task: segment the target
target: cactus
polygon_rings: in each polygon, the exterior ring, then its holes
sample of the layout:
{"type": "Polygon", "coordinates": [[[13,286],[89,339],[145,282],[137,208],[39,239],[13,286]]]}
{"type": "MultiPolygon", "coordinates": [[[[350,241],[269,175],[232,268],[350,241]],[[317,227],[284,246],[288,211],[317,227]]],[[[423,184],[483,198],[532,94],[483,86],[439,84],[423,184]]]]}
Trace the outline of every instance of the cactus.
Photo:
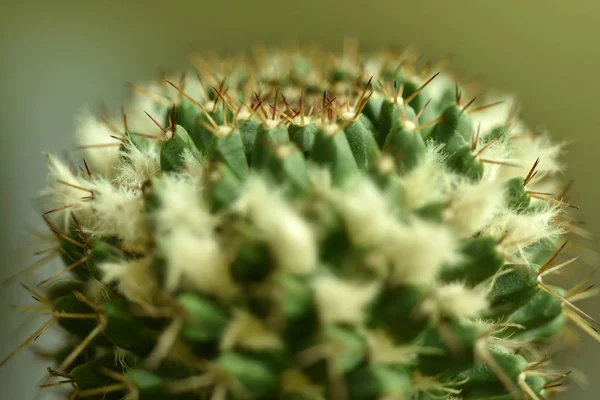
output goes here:
{"type": "Polygon", "coordinates": [[[334,56],[313,49],[266,52],[224,59],[193,59],[196,72],[162,78],[156,83],[132,85],[132,97],[121,115],[98,117],[88,112],[80,117],[76,134],[83,161],[77,168],[50,154],[44,220],[52,232],[50,255],[60,256],[67,267],[41,281],[41,288],[23,284],[38,303],[29,309],[50,314],[52,319],[25,344],[55,323],[66,332],[63,348],[53,350],[50,382],[57,377],[70,384],[65,398],[148,400],[153,399],[421,399],[496,400],[518,398],[541,399],[561,390],[567,375],[551,370],[541,351],[560,338],[567,323],[573,323],[598,340],[591,318],[573,304],[589,294],[583,283],[569,289],[551,285],[544,278],[570,265],[575,259],[562,261],[565,235],[575,229],[559,182],[561,145],[552,143],[545,134],[531,133],[517,115],[514,101],[471,101],[475,89],[434,65],[422,66],[412,52],[359,55],[351,50],[334,56]]]}

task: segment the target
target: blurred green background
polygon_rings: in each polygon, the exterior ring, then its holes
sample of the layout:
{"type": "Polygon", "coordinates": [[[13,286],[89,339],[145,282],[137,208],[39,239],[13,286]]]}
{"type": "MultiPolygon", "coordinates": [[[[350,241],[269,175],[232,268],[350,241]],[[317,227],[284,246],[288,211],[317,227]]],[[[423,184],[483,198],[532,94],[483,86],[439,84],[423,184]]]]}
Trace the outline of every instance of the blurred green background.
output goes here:
{"type": "MultiPolygon", "coordinates": [[[[482,78],[488,86],[516,94],[521,102],[522,113],[531,126],[549,130],[554,138],[569,140],[566,176],[576,178],[570,199],[582,208],[577,213],[594,235],[600,231],[599,185],[595,184],[599,167],[600,81],[600,3],[596,0],[526,0],[482,1],[386,0],[225,1],[56,0],[11,2],[0,0],[0,184],[3,192],[0,202],[0,245],[2,260],[1,278],[21,268],[28,258],[13,250],[21,246],[26,224],[40,224],[32,200],[44,183],[45,161],[41,151],[60,151],[70,147],[75,114],[84,104],[95,108],[102,102],[117,110],[125,95],[125,81],[150,79],[160,69],[184,66],[191,51],[246,51],[252,44],[317,43],[338,50],[345,35],[357,37],[366,49],[401,48],[412,43],[434,60],[449,53],[454,54],[453,68],[468,77],[482,78]]],[[[30,400],[36,391],[34,386],[44,371],[44,364],[34,363],[32,355],[26,351],[0,370],[0,398],[30,400]]],[[[600,346],[585,338],[576,349],[562,357],[565,363],[587,372],[590,383],[585,391],[573,384],[565,399],[599,399],[600,383],[596,372],[600,365],[600,346]]],[[[26,298],[18,288],[2,288],[0,358],[4,357],[35,329],[33,325],[18,327],[23,317],[6,305],[26,298]]],[[[593,299],[582,305],[600,318],[600,303],[593,299]]]]}

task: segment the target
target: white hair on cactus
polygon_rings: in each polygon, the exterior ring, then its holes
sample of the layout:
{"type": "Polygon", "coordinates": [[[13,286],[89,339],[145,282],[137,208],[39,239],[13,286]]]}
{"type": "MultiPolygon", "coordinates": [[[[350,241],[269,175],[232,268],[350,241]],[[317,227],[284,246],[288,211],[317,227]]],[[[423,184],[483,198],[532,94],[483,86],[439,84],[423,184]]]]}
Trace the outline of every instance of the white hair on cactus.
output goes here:
{"type": "Polygon", "coordinates": [[[99,120],[88,111],[90,110],[85,110],[80,113],[77,119],[75,134],[77,144],[83,147],[83,156],[92,173],[111,179],[116,175],[119,162],[119,153],[121,141],[113,136],[121,136],[113,132],[105,122],[99,120]]]}
{"type": "Polygon", "coordinates": [[[426,151],[419,164],[403,176],[402,183],[403,188],[402,207],[408,211],[413,210],[443,199],[445,187],[448,179],[451,179],[451,175],[446,172],[440,151],[441,147],[428,141],[426,151]]]}
{"type": "Polygon", "coordinates": [[[158,140],[140,140],[138,144],[134,144],[129,138],[124,145],[124,149],[121,153],[122,160],[119,166],[118,173],[115,178],[115,183],[125,186],[139,188],[145,182],[158,174],[160,170],[160,153],[161,149],[158,140]]]}
{"type": "Polygon", "coordinates": [[[282,345],[281,339],[274,333],[270,331],[263,323],[263,322],[244,310],[236,309],[233,313],[233,318],[226,327],[221,337],[220,346],[221,350],[230,350],[236,348],[241,348],[251,350],[260,350],[279,349],[282,345]]]}
{"type": "Polygon", "coordinates": [[[237,288],[230,273],[225,254],[213,234],[196,235],[185,228],[180,228],[172,230],[160,244],[161,251],[166,260],[165,287],[168,291],[174,291],[179,288],[187,289],[218,297],[226,301],[230,300],[237,293],[237,288]]]}
{"type": "Polygon", "coordinates": [[[438,225],[418,219],[414,219],[408,223],[394,225],[394,229],[389,231],[389,238],[381,249],[392,265],[390,280],[392,284],[413,284],[418,285],[431,283],[435,278],[442,267],[446,265],[452,265],[460,259],[458,239],[447,226],[438,225]]]}
{"type": "Polygon", "coordinates": [[[116,236],[122,240],[125,246],[136,246],[145,243],[148,238],[149,230],[147,223],[141,191],[116,187],[108,181],[103,179],[96,179],[88,184],[94,192],[91,199],[86,201],[86,205],[90,210],[86,217],[79,220],[83,228],[93,236],[104,237],[116,236]]]}
{"type": "Polygon", "coordinates": [[[67,230],[71,219],[71,213],[81,220],[88,219],[91,212],[91,204],[87,199],[91,194],[90,182],[81,176],[76,174],[62,161],[51,154],[47,154],[49,169],[48,178],[47,176],[48,186],[40,193],[49,199],[55,208],[64,207],[69,207],[68,210],[62,212],[62,217],[60,229],[67,230]]]}
{"type": "Polygon", "coordinates": [[[214,226],[214,220],[207,206],[202,199],[201,188],[199,181],[188,176],[177,174],[170,174],[161,176],[160,185],[156,189],[156,194],[161,205],[153,214],[157,224],[157,232],[160,234],[169,232],[174,229],[187,229],[191,235],[202,236],[210,234],[214,226]]]}
{"type": "Polygon", "coordinates": [[[498,247],[507,254],[514,254],[532,245],[545,238],[553,239],[564,233],[564,230],[556,223],[555,219],[561,213],[561,209],[558,205],[548,204],[544,208],[535,213],[519,213],[511,210],[507,210],[494,218],[487,228],[483,230],[484,234],[503,238],[498,247]]]}
{"type": "Polygon", "coordinates": [[[473,318],[478,316],[489,307],[486,290],[479,288],[469,288],[459,282],[453,282],[447,284],[439,285],[432,287],[429,294],[421,305],[420,311],[430,315],[463,318],[473,318]]]}
{"type": "Polygon", "coordinates": [[[88,181],[74,173],[69,166],[52,154],[47,154],[49,165],[49,172],[48,176],[49,186],[51,186],[44,191],[45,194],[50,194],[55,202],[58,204],[70,204],[80,201],[81,198],[86,196],[86,192],[69,185],[84,186],[88,181]]]}
{"type": "Polygon", "coordinates": [[[159,204],[152,216],[156,224],[156,233],[159,239],[161,249],[166,259],[167,265],[165,285],[168,291],[173,291],[182,286],[227,299],[231,298],[237,290],[230,274],[226,256],[213,233],[215,223],[213,217],[202,200],[201,189],[198,181],[187,176],[178,174],[169,174],[162,177],[160,182],[155,189],[159,204]]]}
{"type": "Polygon", "coordinates": [[[502,173],[498,178],[505,180],[516,177],[525,177],[536,161],[539,157],[539,163],[536,168],[540,176],[546,174],[553,174],[561,172],[563,168],[558,159],[565,143],[553,143],[546,134],[530,134],[522,133],[512,139],[513,146],[511,156],[511,161],[520,167],[504,166],[501,169],[502,173]]]}
{"type": "Polygon", "coordinates": [[[98,265],[98,269],[103,273],[102,281],[107,284],[116,283],[118,292],[128,300],[142,306],[151,306],[159,286],[152,267],[153,257],[147,256],[136,260],[123,260],[112,262],[105,262],[98,265]]]}
{"type": "MultiPolygon", "coordinates": [[[[516,164],[516,161],[512,157],[514,144],[506,137],[500,137],[496,139],[481,137],[473,153],[477,159],[484,159],[512,164],[516,164]]],[[[483,174],[481,180],[484,181],[504,181],[506,170],[516,167],[494,163],[484,163],[483,174]]]]}
{"type": "Polygon", "coordinates": [[[314,293],[314,297],[320,318],[323,323],[336,323],[361,324],[365,318],[366,308],[376,294],[377,287],[375,283],[359,283],[330,276],[317,277],[312,283],[314,293]]]}
{"type": "Polygon", "coordinates": [[[354,244],[361,246],[369,246],[380,242],[385,239],[390,226],[393,222],[394,218],[389,209],[389,205],[385,197],[372,181],[366,178],[362,178],[357,184],[347,190],[336,192],[335,201],[345,223],[347,232],[354,244]]]}
{"type": "Polygon", "coordinates": [[[268,187],[264,179],[257,176],[252,176],[247,179],[244,193],[235,205],[234,208],[249,216],[254,225],[264,234],[269,245],[270,250],[280,268],[284,271],[294,274],[307,274],[317,266],[317,247],[315,237],[309,224],[299,215],[293,209],[282,197],[280,193],[268,187]]]}
{"type": "Polygon", "coordinates": [[[456,185],[450,193],[447,200],[447,207],[445,208],[443,216],[445,221],[452,227],[459,238],[467,238],[473,235],[483,228],[492,220],[495,215],[501,211],[505,203],[504,193],[504,187],[501,182],[493,181],[482,181],[475,183],[465,181],[456,185]]]}
{"type": "Polygon", "coordinates": [[[417,348],[413,345],[406,345],[400,346],[393,342],[395,341],[384,331],[380,330],[367,331],[366,340],[369,351],[369,361],[373,364],[378,364],[382,365],[391,364],[402,364],[407,365],[414,361],[417,354],[417,348]]]}

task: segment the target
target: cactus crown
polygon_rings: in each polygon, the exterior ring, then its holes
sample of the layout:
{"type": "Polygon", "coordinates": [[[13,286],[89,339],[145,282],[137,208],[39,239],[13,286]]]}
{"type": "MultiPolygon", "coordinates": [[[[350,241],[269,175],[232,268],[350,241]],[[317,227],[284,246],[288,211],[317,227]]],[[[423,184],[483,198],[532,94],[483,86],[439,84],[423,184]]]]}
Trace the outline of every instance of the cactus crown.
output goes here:
{"type": "Polygon", "coordinates": [[[133,85],[133,98],[119,118],[84,115],[78,123],[77,137],[85,162],[77,169],[51,155],[46,220],[66,268],[43,280],[44,292],[25,286],[68,335],[64,347],[53,353],[56,364],[50,371],[73,382],[72,398],[113,399],[418,399],[539,399],[559,390],[564,375],[548,372],[538,349],[559,336],[569,319],[594,336],[586,315],[572,304],[587,293],[580,286],[568,290],[546,284],[543,278],[571,263],[558,261],[562,239],[572,226],[563,212],[568,205],[557,182],[559,145],[552,144],[545,135],[530,133],[516,115],[514,103],[471,102],[472,86],[456,84],[452,76],[431,66],[420,67],[411,53],[333,56],[310,50],[261,53],[251,58],[193,59],[197,72],[171,77],[149,85],[133,85]]]}

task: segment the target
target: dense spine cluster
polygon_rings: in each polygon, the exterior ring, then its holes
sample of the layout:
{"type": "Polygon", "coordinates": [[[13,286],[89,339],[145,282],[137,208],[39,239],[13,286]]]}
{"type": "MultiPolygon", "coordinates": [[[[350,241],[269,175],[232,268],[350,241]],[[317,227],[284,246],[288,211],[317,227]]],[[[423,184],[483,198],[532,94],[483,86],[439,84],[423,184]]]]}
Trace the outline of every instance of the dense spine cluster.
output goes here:
{"type": "Polygon", "coordinates": [[[591,319],[572,303],[588,294],[583,285],[568,289],[548,285],[543,278],[569,265],[574,259],[562,261],[563,238],[572,228],[563,191],[557,182],[559,146],[525,128],[512,103],[472,101],[471,87],[457,84],[451,75],[420,64],[410,52],[366,55],[363,59],[351,51],[335,56],[310,50],[276,52],[229,59],[193,59],[196,71],[133,87],[133,97],[119,118],[82,115],[76,134],[84,161],[77,168],[51,155],[46,218],[55,245],[48,254],[60,256],[68,267],[44,279],[40,288],[23,285],[66,333],[65,347],[54,352],[56,365],[49,370],[72,386],[66,398],[147,400],[156,399],[424,400],[429,399],[497,400],[517,398],[542,399],[561,389],[565,375],[550,369],[542,347],[560,335],[569,320],[597,338],[591,319]]]}

